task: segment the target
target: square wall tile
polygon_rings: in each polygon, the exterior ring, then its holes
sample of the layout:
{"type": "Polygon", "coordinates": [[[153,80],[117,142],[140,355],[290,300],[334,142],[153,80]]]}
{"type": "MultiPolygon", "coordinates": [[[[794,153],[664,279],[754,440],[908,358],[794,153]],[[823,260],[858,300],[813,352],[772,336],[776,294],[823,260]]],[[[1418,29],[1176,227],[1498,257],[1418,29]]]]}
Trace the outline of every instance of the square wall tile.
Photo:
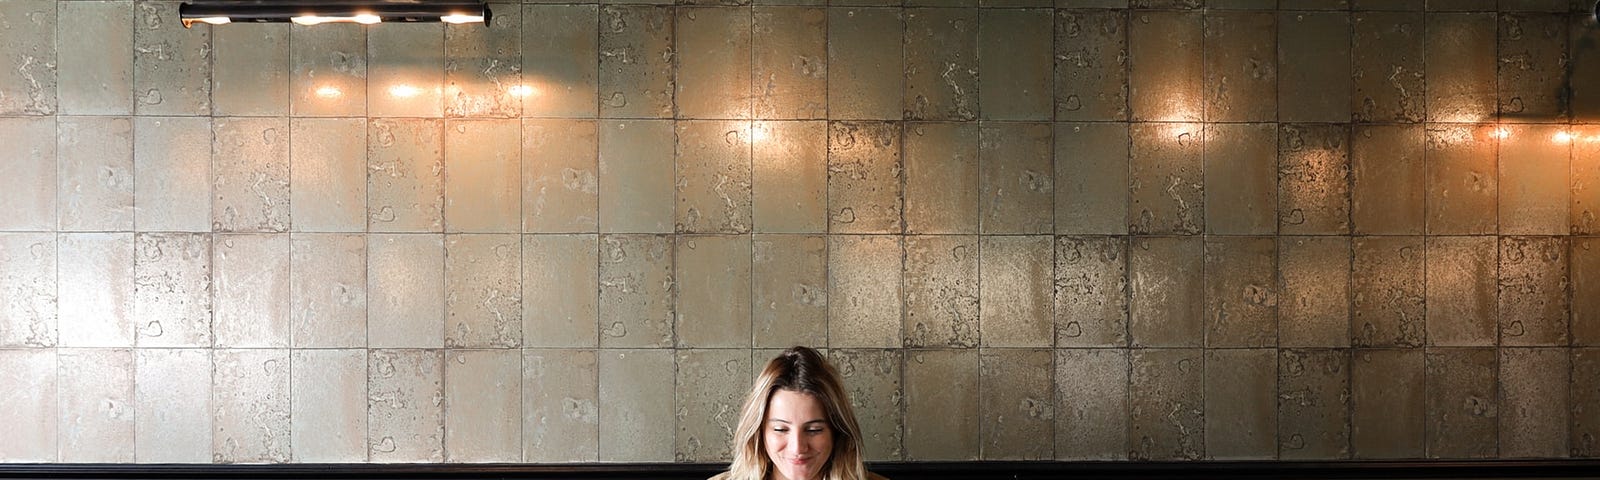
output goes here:
{"type": "Polygon", "coordinates": [[[291,441],[290,357],[287,349],[219,349],[213,351],[213,375],[210,390],[212,413],[212,461],[218,463],[283,463],[289,461],[291,441]]]}
{"type": "Polygon", "coordinates": [[[1128,48],[1128,17],[1126,12],[1111,10],[1063,10],[1055,11],[1055,90],[1054,95],[1055,119],[1063,121],[1120,121],[1128,119],[1128,82],[1129,76],[1125,54],[1128,48]]]}
{"type": "Polygon", "coordinates": [[[1553,13],[1503,13],[1498,15],[1497,58],[1498,112],[1503,119],[1536,122],[1559,122],[1568,117],[1569,102],[1560,93],[1573,84],[1565,62],[1569,57],[1568,48],[1570,15],[1553,13]]]}
{"type": "Polygon", "coordinates": [[[979,231],[986,234],[1047,234],[1053,232],[1054,202],[1053,129],[1049,123],[985,123],[979,127],[979,231]]]}
{"type": "Polygon", "coordinates": [[[599,244],[598,237],[592,234],[580,235],[523,235],[521,249],[522,345],[530,347],[594,347],[598,345],[599,300],[598,296],[599,244]]]}
{"type": "Polygon", "coordinates": [[[661,6],[631,5],[606,5],[599,9],[599,65],[598,86],[600,115],[605,118],[671,118],[674,112],[674,90],[671,76],[675,26],[672,10],[661,6]],[[627,55],[611,54],[616,52],[628,52],[627,55]]]}
{"type": "MultiPolygon", "coordinates": [[[[1129,13],[1128,46],[1128,82],[1131,116],[1134,121],[1166,121],[1195,122],[1203,120],[1205,102],[1205,58],[1201,55],[1194,55],[1194,51],[1203,51],[1205,37],[1202,14],[1189,11],[1160,11],[1138,10],[1129,13]]],[[[1135,134],[1137,144],[1139,135],[1135,134]]]]}
{"type": "Polygon", "coordinates": [[[1056,123],[1054,135],[1054,225],[1056,234],[1098,234],[1121,235],[1129,232],[1128,213],[1130,179],[1129,156],[1130,147],[1129,126],[1125,123],[1056,123]]]}
{"type": "Polygon", "coordinates": [[[56,349],[9,349],[0,351],[0,379],[0,387],[12,392],[31,392],[27,394],[9,394],[0,400],[0,421],[7,425],[7,435],[0,442],[0,458],[9,463],[14,462],[42,463],[59,461],[57,449],[59,404],[57,354],[56,349]]]}
{"type": "Polygon", "coordinates": [[[1054,458],[1055,422],[1054,353],[1049,349],[985,349],[980,354],[980,374],[983,379],[980,408],[982,421],[980,431],[982,458],[986,460],[1042,460],[1054,458]]]}
{"type": "Polygon", "coordinates": [[[1213,460],[1274,460],[1278,455],[1277,434],[1279,418],[1276,406],[1278,391],[1277,351],[1271,348],[1227,349],[1208,349],[1205,353],[1204,384],[1206,402],[1204,411],[1206,458],[1213,460]]]}
{"type": "Polygon", "coordinates": [[[237,25],[215,29],[212,33],[212,97],[211,114],[218,116],[283,116],[289,114],[290,90],[290,24],[241,23],[237,25]]]}
{"type": "MultiPolygon", "coordinates": [[[[1596,58],[1600,58],[1600,51],[1587,48],[1571,48],[1570,46],[1585,45],[1600,38],[1600,31],[1590,26],[1591,19],[1581,15],[1568,16],[1569,39],[1568,66],[1571,70],[1571,85],[1595,85],[1600,76],[1600,64],[1596,64],[1596,58]]],[[[1600,119],[1600,90],[1590,88],[1573,88],[1570,99],[1570,113],[1573,119],[1584,122],[1593,122],[1600,119]]],[[[1579,8],[1587,8],[1578,3],[1579,8]]]]}
{"type": "Polygon", "coordinates": [[[1542,458],[1559,458],[1569,455],[1570,379],[1572,363],[1568,348],[1533,348],[1507,347],[1499,350],[1500,401],[1501,405],[1498,428],[1499,456],[1511,458],[1535,457],[1542,458]]]}
{"type": "Polygon", "coordinates": [[[1055,460],[1125,460],[1130,452],[1129,435],[1130,408],[1129,353],[1128,349],[1056,349],[1055,354],[1055,460]]]}
{"type": "Polygon", "coordinates": [[[1424,71],[1428,73],[1425,89],[1428,122],[1472,122],[1493,121],[1496,113],[1497,58],[1483,53],[1497,50],[1496,16],[1492,13],[1464,12],[1432,13],[1425,18],[1424,54],[1424,71]]]}
{"type": "Polygon", "coordinates": [[[125,233],[63,233],[58,235],[57,294],[59,347],[130,347],[134,345],[135,319],[135,234],[125,233]]]}
{"type": "Polygon", "coordinates": [[[915,8],[904,11],[906,36],[903,49],[905,68],[904,119],[921,120],[969,121],[977,118],[978,97],[979,69],[978,57],[979,19],[977,10],[950,8],[915,8]]]}
{"type": "Polygon", "coordinates": [[[979,9],[978,17],[977,56],[983,60],[977,63],[980,119],[988,120],[1052,120],[1055,112],[1053,66],[1054,14],[1051,9],[979,9]]]}
{"type": "Polygon", "coordinates": [[[209,231],[211,226],[212,142],[211,120],[201,117],[135,117],[134,122],[134,226],[139,231],[209,231]]]}
{"type": "Polygon", "coordinates": [[[979,457],[980,408],[978,350],[970,348],[931,350],[909,350],[905,352],[904,378],[905,398],[905,456],[908,461],[972,461],[979,457]]]}
{"type": "Polygon", "coordinates": [[[830,122],[828,132],[828,209],[830,233],[899,233],[903,231],[903,168],[901,160],[901,124],[886,122],[830,122]]]}
{"type": "Polygon", "coordinates": [[[440,350],[402,349],[387,350],[373,349],[367,354],[367,459],[375,463],[439,463],[444,461],[444,357],[440,350]]]}
{"type": "Polygon", "coordinates": [[[368,345],[375,348],[438,348],[444,346],[445,316],[445,290],[444,285],[445,249],[442,235],[407,234],[384,235],[367,236],[368,261],[366,278],[368,295],[367,324],[368,345]]]}
{"type": "Polygon", "coordinates": [[[347,348],[367,346],[368,278],[368,253],[367,238],[361,235],[321,234],[295,234],[290,241],[289,294],[289,315],[290,345],[299,348],[338,347],[347,348]]]}
{"type": "Polygon", "coordinates": [[[444,139],[444,218],[446,231],[513,233],[521,230],[521,122],[512,118],[490,120],[449,120],[445,122],[444,139]]]}
{"type": "Polygon", "coordinates": [[[674,237],[662,235],[606,235],[599,238],[599,304],[600,346],[607,347],[659,348],[675,345],[673,329],[676,317],[676,285],[674,281],[674,237]]]}
{"type": "Polygon", "coordinates": [[[902,381],[902,349],[850,349],[832,348],[826,353],[830,362],[836,367],[857,416],[862,432],[862,457],[867,462],[898,461],[904,458],[902,439],[904,421],[902,404],[905,400],[902,381]]]}
{"type": "MultiPolygon", "coordinates": [[[[1573,346],[1600,346],[1600,238],[1592,237],[1570,237],[1569,253],[1571,313],[1571,342],[1573,346]]],[[[63,330],[63,340],[65,340],[65,330],[63,330]]]]}
{"type": "Polygon", "coordinates": [[[1180,349],[1135,349],[1131,351],[1129,385],[1130,424],[1128,429],[1129,459],[1138,461],[1161,460],[1199,460],[1205,453],[1204,376],[1202,349],[1185,348],[1180,349]]]}
{"type": "Polygon", "coordinates": [[[599,411],[597,353],[593,350],[524,349],[522,375],[522,462],[566,462],[595,461],[598,457],[598,433],[599,411]]]}
{"type": "Polygon", "coordinates": [[[361,349],[296,350],[291,353],[291,372],[290,427],[293,449],[291,461],[299,463],[366,462],[368,458],[367,436],[368,430],[368,351],[361,349]]]}
{"type": "Polygon", "coordinates": [[[1130,292],[1130,316],[1128,326],[1129,336],[1134,347],[1198,347],[1204,343],[1204,243],[1199,237],[1137,237],[1130,240],[1128,267],[1128,288],[1130,292]]]}
{"type": "MultiPolygon", "coordinates": [[[[135,98],[134,112],[140,116],[157,115],[205,115],[211,113],[212,61],[213,44],[210,25],[198,25],[193,28],[184,28],[179,20],[178,2],[138,2],[134,4],[133,59],[133,90],[135,98]]],[[[96,46],[101,49],[111,43],[96,46]]],[[[37,5],[45,2],[28,2],[37,5]]]]}
{"type": "Polygon", "coordinates": [[[711,121],[684,120],[676,122],[676,233],[710,233],[733,234],[750,232],[752,211],[752,180],[751,123],[741,121],[711,121]]]}
{"type": "Polygon", "coordinates": [[[982,345],[986,347],[1051,347],[1055,336],[1053,287],[1054,281],[1053,261],[1054,247],[1051,236],[983,236],[979,241],[980,264],[979,269],[979,327],[982,345]]]}
{"type": "Polygon", "coordinates": [[[1349,12],[1299,12],[1279,11],[1278,16],[1278,41],[1277,46],[1278,78],[1278,120],[1286,122],[1347,122],[1351,120],[1352,78],[1351,21],[1349,12]]]}
{"type": "Polygon", "coordinates": [[[955,123],[905,123],[902,150],[904,169],[904,225],[907,233],[930,234],[977,233],[979,223],[980,169],[979,130],[975,122],[955,123]]]}
{"type": "Polygon", "coordinates": [[[701,348],[751,347],[752,311],[752,238],[742,235],[684,235],[678,237],[675,250],[673,279],[677,282],[678,293],[674,329],[678,347],[701,348]]]}
{"type": "Polygon", "coordinates": [[[1422,347],[1425,339],[1425,284],[1426,274],[1424,237],[1377,237],[1353,238],[1351,327],[1352,345],[1360,347],[1422,347]]]}
{"type": "Polygon", "coordinates": [[[1424,353],[1422,349],[1406,348],[1402,349],[1357,349],[1352,352],[1351,377],[1351,445],[1353,457],[1359,459],[1411,459],[1424,457],[1425,407],[1424,353]]]}
{"type": "Polygon", "coordinates": [[[674,460],[674,444],[666,439],[675,438],[674,403],[664,399],[675,398],[675,363],[672,350],[651,349],[647,350],[602,350],[599,355],[599,460],[603,462],[669,462],[674,460]]]}
{"type": "MultiPolygon", "coordinates": [[[[367,84],[373,90],[367,100],[367,116],[372,117],[408,117],[437,118],[443,116],[445,55],[443,24],[390,22],[381,28],[371,28],[366,31],[367,84]]],[[[497,13],[495,23],[502,21],[497,13]]]]}
{"type": "Polygon", "coordinates": [[[213,237],[212,266],[212,284],[214,303],[212,330],[215,347],[288,347],[290,343],[291,242],[287,234],[218,234],[213,237]]]}
{"type": "Polygon", "coordinates": [[[56,36],[57,93],[59,113],[75,115],[131,115],[134,107],[134,11],[132,0],[56,2],[57,15],[73,20],[65,24],[58,23],[55,30],[56,36]]]}
{"type": "Polygon", "coordinates": [[[596,116],[599,106],[598,86],[599,66],[599,8],[592,5],[523,5],[521,15],[522,82],[532,90],[522,98],[522,113],[527,117],[592,118],[596,116]]]}
{"type": "Polygon", "coordinates": [[[7,299],[0,306],[0,347],[55,347],[58,343],[58,241],[52,233],[2,233],[0,237],[0,292],[6,292],[7,299]]]}
{"type": "Polygon", "coordinates": [[[0,230],[28,230],[37,231],[53,229],[57,208],[57,178],[59,174],[57,144],[57,122],[54,117],[20,117],[0,119],[0,140],[13,149],[4,165],[0,165],[0,188],[8,192],[0,201],[0,208],[9,212],[0,222],[0,230]]]}
{"type": "Polygon", "coordinates": [[[860,120],[899,120],[903,118],[902,101],[905,81],[902,48],[892,48],[903,44],[904,14],[900,9],[884,8],[830,8],[826,22],[827,42],[827,116],[831,119],[860,120]],[[856,48],[862,45],[876,45],[880,48],[856,48]]]}
{"type": "Polygon", "coordinates": [[[290,115],[297,117],[356,117],[368,114],[368,48],[367,27],[356,24],[331,24],[311,26],[290,25],[290,115]]]}
{"type": "Polygon", "coordinates": [[[1286,349],[1280,351],[1278,373],[1279,391],[1278,414],[1280,419],[1278,435],[1279,459],[1348,459],[1350,455],[1350,351],[1345,349],[1286,349]]]}
{"type": "Polygon", "coordinates": [[[1575,143],[1573,149],[1571,179],[1570,233],[1577,235],[1600,235],[1600,125],[1579,125],[1572,128],[1570,133],[1574,139],[1582,137],[1585,141],[1575,143]],[[1587,141],[1592,138],[1598,141],[1587,141]]]}
{"type": "Polygon", "coordinates": [[[1496,232],[1497,214],[1498,194],[1497,129],[1487,125],[1434,124],[1427,131],[1427,141],[1425,149],[1427,194],[1425,208],[1427,212],[1427,234],[1488,234],[1496,232]]]}
{"type": "Polygon", "coordinates": [[[445,461],[452,463],[485,462],[518,462],[522,457],[522,421],[520,416],[522,403],[522,353],[514,348],[488,350],[450,350],[445,352],[444,377],[444,441],[445,461]]]}
{"type": "Polygon", "coordinates": [[[733,459],[731,444],[740,418],[738,414],[749,391],[748,377],[752,374],[748,349],[678,349],[676,353],[677,370],[676,385],[676,448],[675,461],[704,462],[727,462],[733,459]]]}
{"type": "Polygon", "coordinates": [[[521,228],[524,233],[595,233],[598,228],[598,125],[592,120],[540,119],[525,119],[522,124],[521,195],[521,228]]]}
{"type": "Polygon", "coordinates": [[[1204,153],[1204,195],[1206,204],[1225,208],[1214,208],[1206,213],[1206,234],[1224,234],[1270,235],[1278,233],[1279,177],[1278,125],[1269,123],[1243,124],[1215,123],[1206,127],[1204,153]]]}
{"type": "Polygon", "coordinates": [[[764,233],[820,233],[826,231],[828,172],[827,125],[823,122],[771,122],[753,122],[751,153],[751,211],[753,231],[764,233]]]}
{"type": "Polygon", "coordinates": [[[1568,296],[1568,249],[1565,237],[1499,237],[1499,277],[1498,316],[1501,346],[1569,346],[1569,321],[1571,308],[1568,296]]]}
{"type": "Polygon", "coordinates": [[[1351,220],[1353,233],[1360,235],[1415,235],[1423,233],[1425,220],[1424,199],[1426,195],[1425,128],[1420,125],[1358,125],[1353,128],[1350,145],[1351,195],[1351,220]]]}
{"type": "Polygon", "coordinates": [[[1130,184],[1127,214],[1128,234],[1193,235],[1202,233],[1205,222],[1203,159],[1203,126],[1198,124],[1155,123],[1135,123],[1130,126],[1131,150],[1128,158],[1130,184]]]}
{"type": "Polygon", "coordinates": [[[1491,458],[1497,454],[1497,353],[1495,348],[1434,348],[1425,353],[1426,431],[1426,454],[1428,458],[1491,458]]]}
{"type": "Polygon", "coordinates": [[[980,300],[979,291],[980,246],[979,237],[972,235],[906,236],[905,241],[904,272],[904,337],[906,347],[951,348],[969,348],[979,345],[980,300]]]}
{"type": "Polygon", "coordinates": [[[57,117],[57,139],[56,152],[58,165],[57,210],[58,228],[63,231],[131,231],[134,227],[134,136],[132,119],[127,117],[57,117]]]}
{"type": "Polygon", "coordinates": [[[213,422],[211,393],[213,372],[212,353],[211,349],[194,349],[140,348],[135,350],[134,411],[135,416],[134,435],[135,461],[139,463],[205,463],[215,461],[213,446],[213,422]]]}
{"type": "Polygon", "coordinates": [[[828,303],[829,307],[828,346],[838,348],[882,347],[894,349],[903,345],[902,302],[903,237],[887,235],[829,235],[828,240],[828,303]]]}
{"type": "Polygon", "coordinates": [[[1351,15],[1352,38],[1350,51],[1361,53],[1350,56],[1353,80],[1352,103],[1353,121],[1376,123],[1415,123],[1425,120],[1424,57],[1425,17],[1421,12],[1379,11],[1359,11],[1351,15]]]}
{"type": "Polygon", "coordinates": [[[674,230],[675,129],[672,121],[638,120],[634,121],[606,121],[599,124],[598,212],[600,231],[610,233],[668,233],[674,230]]]}
{"type": "Polygon", "coordinates": [[[450,348],[514,348],[522,345],[521,296],[521,239],[515,234],[453,234],[445,236],[444,288],[445,292],[445,347],[450,348]]]}
{"type": "Polygon", "coordinates": [[[674,47],[677,118],[732,119],[751,119],[753,45],[752,41],[753,18],[751,8],[728,6],[684,6],[676,9],[674,47]]]}
{"type": "Polygon", "coordinates": [[[1322,125],[1284,124],[1279,130],[1279,232],[1285,234],[1347,234],[1350,230],[1350,212],[1351,198],[1349,186],[1350,164],[1350,129],[1345,125],[1322,125]]]}
{"type": "Polygon", "coordinates": [[[780,348],[796,345],[826,345],[828,317],[828,242],[825,237],[814,235],[757,235],[752,238],[752,264],[751,268],[752,292],[752,343],[756,348],[780,348]]]}
{"type": "Polygon", "coordinates": [[[367,198],[367,165],[357,159],[366,155],[367,120],[363,118],[296,118],[290,120],[290,201],[294,232],[359,232],[366,230],[367,198]]]}
{"type": "Polygon", "coordinates": [[[763,6],[752,7],[752,76],[755,83],[752,90],[754,119],[820,119],[826,117],[828,102],[828,11],[824,8],[793,6],[763,6]]]}
{"type": "Polygon", "coordinates": [[[209,347],[213,345],[212,240],[211,235],[180,233],[143,233],[135,235],[134,292],[134,323],[136,331],[136,344],[141,347],[209,347]]]}
{"type": "Polygon", "coordinates": [[[1278,247],[1279,289],[1278,317],[1279,345],[1286,347],[1347,347],[1350,341],[1351,245],[1349,237],[1280,237],[1278,247]]]}
{"type": "Polygon", "coordinates": [[[135,420],[134,401],[134,355],[132,349],[61,349],[57,354],[58,435],[59,462],[78,463],[133,463],[134,459],[135,420]]]}
{"type": "Polygon", "coordinates": [[[1595,439],[1600,437],[1600,409],[1593,407],[1600,404],[1600,349],[1588,348],[1574,348],[1572,352],[1572,375],[1570,384],[1572,422],[1569,442],[1571,456],[1589,458],[1600,456],[1600,445],[1596,444],[1595,439]]]}
{"type": "Polygon", "coordinates": [[[1205,120],[1219,122],[1242,121],[1260,122],[1278,120],[1279,97],[1262,93],[1277,90],[1279,67],[1277,50],[1279,46],[1278,17],[1270,12],[1234,11],[1207,11],[1203,19],[1204,40],[1205,120]]]}
{"type": "Polygon", "coordinates": [[[497,3],[490,7],[494,12],[494,21],[483,24],[444,24],[444,113],[446,117],[501,118],[521,116],[523,102],[519,94],[525,95],[532,92],[518,87],[525,87],[520,73],[522,60],[520,4],[497,3]]]}
{"type": "Polygon", "coordinates": [[[1425,238],[1426,259],[1425,276],[1425,320],[1429,346],[1493,346],[1497,344],[1498,251],[1495,237],[1448,237],[1437,236],[1425,238]]]}
{"type": "Polygon", "coordinates": [[[1572,141],[1561,141],[1562,135],[1571,136],[1569,125],[1506,125],[1501,127],[1505,133],[1500,142],[1498,154],[1498,193],[1499,233],[1506,235],[1565,235],[1571,231],[1570,221],[1573,192],[1572,167],[1572,141]]]}
{"type": "Polygon", "coordinates": [[[1278,256],[1276,239],[1271,237],[1235,237],[1213,236],[1204,240],[1205,303],[1204,308],[1205,329],[1204,338],[1206,347],[1271,347],[1277,344],[1278,331],[1277,318],[1277,264],[1278,256]]]}
{"type": "Polygon", "coordinates": [[[374,118],[369,121],[366,134],[367,184],[366,225],[370,232],[443,232],[444,179],[443,146],[443,122],[439,120],[374,118]]]}
{"type": "Polygon", "coordinates": [[[1054,295],[1055,345],[1059,347],[1128,347],[1128,318],[1130,314],[1128,291],[1128,243],[1124,237],[1077,237],[1059,236],[1055,238],[1054,295]]]}
{"type": "Polygon", "coordinates": [[[290,121],[285,118],[235,118],[214,118],[212,126],[215,137],[212,162],[212,187],[211,230],[219,232],[287,232],[290,222],[290,143],[287,136],[290,132],[290,121]]]}

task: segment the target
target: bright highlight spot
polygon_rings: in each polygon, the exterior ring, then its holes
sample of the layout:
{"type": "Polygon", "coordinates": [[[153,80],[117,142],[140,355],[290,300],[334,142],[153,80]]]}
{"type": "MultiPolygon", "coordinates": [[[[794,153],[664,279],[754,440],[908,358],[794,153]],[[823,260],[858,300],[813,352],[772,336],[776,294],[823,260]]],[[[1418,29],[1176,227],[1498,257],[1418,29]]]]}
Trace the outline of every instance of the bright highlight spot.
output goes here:
{"type": "Polygon", "coordinates": [[[1505,128],[1496,128],[1491,134],[1494,138],[1501,139],[1505,139],[1510,137],[1510,131],[1505,128]]]}
{"type": "Polygon", "coordinates": [[[199,18],[194,20],[201,22],[214,25],[220,25],[232,23],[230,17],[205,17],[203,18],[199,18]]]}
{"type": "Polygon", "coordinates": [[[1562,131],[1554,134],[1552,140],[1558,143],[1568,143],[1574,140],[1574,136],[1568,132],[1562,131]]]}
{"type": "Polygon", "coordinates": [[[410,98],[418,95],[423,91],[420,88],[402,84],[389,87],[389,93],[393,96],[403,98],[410,98]]]}
{"type": "Polygon", "coordinates": [[[765,141],[769,136],[768,129],[763,125],[753,125],[750,130],[750,136],[752,143],[765,141]]]}
{"type": "Polygon", "coordinates": [[[513,96],[522,97],[533,96],[539,93],[537,89],[528,85],[516,85],[508,88],[508,93],[513,96]]]}
{"type": "Polygon", "coordinates": [[[329,86],[324,86],[319,88],[314,92],[317,96],[325,98],[336,98],[342,95],[342,93],[337,87],[329,86]]]}
{"type": "Polygon", "coordinates": [[[440,17],[441,22],[454,24],[475,23],[482,23],[484,20],[482,16],[458,14],[453,14],[440,17]]]}
{"type": "Polygon", "coordinates": [[[325,23],[355,23],[367,25],[381,23],[381,17],[370,14],[360,14],[348,17],[299,16],[291,18],[292,22],[297,24],[310,26],[325,23]]]}

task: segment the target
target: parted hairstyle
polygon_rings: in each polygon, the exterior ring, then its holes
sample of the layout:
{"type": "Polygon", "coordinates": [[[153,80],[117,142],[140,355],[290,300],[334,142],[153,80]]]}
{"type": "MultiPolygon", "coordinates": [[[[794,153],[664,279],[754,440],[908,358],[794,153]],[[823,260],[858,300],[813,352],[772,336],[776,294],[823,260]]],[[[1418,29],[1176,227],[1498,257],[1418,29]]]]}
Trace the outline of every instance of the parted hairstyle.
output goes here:
{"type": "Polygon", "coordinates": [[[770,400],[775,392],[782,390],[812,395],[823,406],[833,438],[831,454],[822,469],[822,480],[868,480],[861,453],[861,432],[849,400],[836,371],[816,350],[802,346],[796,346],[785,350],[767,363],[745,401],[738,426],[734,433],[732,449],[734,458],[729,471],[713,478],[731,480],[766,480],[774,468],[765,448],[763,430],[770,400]]]}

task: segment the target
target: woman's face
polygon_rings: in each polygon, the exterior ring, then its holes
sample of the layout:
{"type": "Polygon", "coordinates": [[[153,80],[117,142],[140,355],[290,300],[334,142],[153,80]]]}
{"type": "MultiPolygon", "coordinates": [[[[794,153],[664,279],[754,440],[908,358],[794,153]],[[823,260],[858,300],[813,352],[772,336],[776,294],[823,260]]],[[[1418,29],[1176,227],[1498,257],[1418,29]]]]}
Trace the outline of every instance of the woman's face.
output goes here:
{"type": "Polygon", "coordinates": [[[822,404],[814,395],[786,390],[776,390],[770,398],[767,408],[767,417],[763,427],[764,443],[767,455],[775,467],[779,480],[812,480],[820,477],[832,451],[833,433],[822,404]]]}

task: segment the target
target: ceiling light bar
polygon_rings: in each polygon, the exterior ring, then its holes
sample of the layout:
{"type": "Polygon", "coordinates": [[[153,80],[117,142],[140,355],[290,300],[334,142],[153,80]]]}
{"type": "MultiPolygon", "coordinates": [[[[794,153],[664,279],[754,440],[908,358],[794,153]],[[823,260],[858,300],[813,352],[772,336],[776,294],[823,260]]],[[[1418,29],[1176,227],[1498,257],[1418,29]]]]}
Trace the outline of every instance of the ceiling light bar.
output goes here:
{"type": "Polygon", "coordinates": [[[332,22],[370,24],[385,22],[406,22],[489,23],[491,12],[486,4],[478,0],[417,0],[407,1],[385,0],[196,0],[181,4],[179,10],[182,23],[186,28],[197,22],[218,25],[239,22],[292,22],[303,25],[313,25],[332,22]]]}

